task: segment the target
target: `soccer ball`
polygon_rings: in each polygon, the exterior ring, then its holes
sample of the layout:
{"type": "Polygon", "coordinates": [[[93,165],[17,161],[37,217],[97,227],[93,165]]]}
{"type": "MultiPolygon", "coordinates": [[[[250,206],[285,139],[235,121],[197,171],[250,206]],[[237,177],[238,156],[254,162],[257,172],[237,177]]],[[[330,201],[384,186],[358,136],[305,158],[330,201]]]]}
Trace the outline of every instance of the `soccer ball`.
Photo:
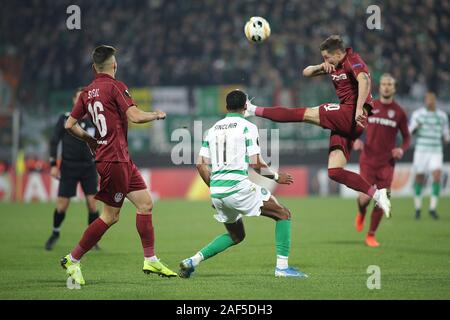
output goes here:
{"type": "Polygon", "coordinates": [[[246,36],[248,40],[255,43],[259,43],[262,42],[267,39],[270,35],[271,31],[269,23],[264,18],[260,17],[251,17],[247,23],[245,24],[244,31],[246,36]]]}

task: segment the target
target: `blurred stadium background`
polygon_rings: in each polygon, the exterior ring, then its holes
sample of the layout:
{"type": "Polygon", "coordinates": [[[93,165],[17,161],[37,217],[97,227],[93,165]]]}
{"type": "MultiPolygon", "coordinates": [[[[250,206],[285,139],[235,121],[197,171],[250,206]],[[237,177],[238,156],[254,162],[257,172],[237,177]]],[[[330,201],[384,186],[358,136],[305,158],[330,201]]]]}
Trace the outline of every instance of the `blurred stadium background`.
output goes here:
{"type": "MultiPolygon", "coordinates": [[[[378,97],[378,79],[383,72],[391,72],[397,79],[397,100],[409,113],[422,106],[426,89],[435,90],[438,96],[438,107],[449,113],[450,107],[450,2],[429,0],[385,1],[326,0],[322,1],[253,0],[245,1],[182,0],[76,1],[23,0],[1,2],[0,27],[0,200],[47,201],[56,198],[57,181],[50,179],[48,159],[50,134],[59,115],[70,110],[73,90],[91,81],[90,51],[98,44],[110,44],[118,48],[118,78],[128,84],[140,108],[147,110],[158,108],[168,113],[167,120],[148,125],[131,126],[129,133],[130,150],[135,161],[142,170],[155,196],[160,198],[177,197],[196,199],[209,197],[191,164],[173,164],[170,154],[179,141],[171,141],[174,129],[193,131],[194,120],[202,120],[203,131],[224,113],[224,97],[229,89],[243,88],[261,105],[313,105],[337,101],[330,79],[302,79],[300,71],[305,65],[320,62],[319,43],[330,34],[339,33],[369,64],[374,81],[373,92],[378,97]],[[272,37],[266,42],[258,46],[248,42],[243,33],[244,22],[253,15],[264,16],[271,23],[272,37]],[[66,7],[75,3],[81,7],[81,30],[68,30],[66,26],[66,7]],[[382,30],[369,30],[366,26],[366,8],[372,4],[380,5],[382,30]],[[176,177],[178,184],[170,183],[176,177]]],[[[309,125],[285,124],[280,125],[260,119],[252,119],[263,129],[279,129],[280,164],[289,166],[296,179],[294,187],[275,190],[279,195],[292,196],[349,194],[328,179],[325,167],[329,132],[309,125]]],[[[394,184],[394,195],[411,195],[411,170],[412,152],[411,147],[398,167],[394,184]]],[[[445,167],[443,194],[450,194],[447,181],[450,171],[450,151],[448,145],[445,150],[445,167]]],[[[351,163],[356,164],[358,153],[353,153],[351,163]]]]}

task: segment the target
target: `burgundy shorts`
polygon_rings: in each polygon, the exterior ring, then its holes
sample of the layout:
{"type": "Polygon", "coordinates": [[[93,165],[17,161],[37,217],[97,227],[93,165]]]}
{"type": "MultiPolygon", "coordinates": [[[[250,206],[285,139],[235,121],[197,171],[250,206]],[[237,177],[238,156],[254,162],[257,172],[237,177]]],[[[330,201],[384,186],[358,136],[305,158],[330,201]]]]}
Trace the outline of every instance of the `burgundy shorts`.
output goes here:
{"type": "Polygon", "coordinates": [[[375,185],[379,189],[385,188],[390,189],[393,178],[394,172],[394,166],[390,165],[390,164],[379,167],[374,167],[366,164],[360,163],[360,175],[368,182],[372,185],[375,185]]]}
{"type": "Polygon", "coordinates": [[[145,189],[148,189],[142,177],[135,164],[131,160],[128,162],[97,162],[96,165],[97,171],[100,176],[100,189],[95,196],[95,198],[110,206],[120,208],[127,194],[134,191],[145,189]]]}
{"type": "Polygon", "coordinates": [[[356,110],[355,106],[349,105],[341,105],[333,103],[327,103],[319,106],[319,111],[320,123],[323,128],[332,130],[331,131],[329,146],[329,152],[338,149],[342,150],[347,160],[351,157],[350,156],[354,141],[363,133],[364,129],[356,124],[354,119],[356,110]]]}

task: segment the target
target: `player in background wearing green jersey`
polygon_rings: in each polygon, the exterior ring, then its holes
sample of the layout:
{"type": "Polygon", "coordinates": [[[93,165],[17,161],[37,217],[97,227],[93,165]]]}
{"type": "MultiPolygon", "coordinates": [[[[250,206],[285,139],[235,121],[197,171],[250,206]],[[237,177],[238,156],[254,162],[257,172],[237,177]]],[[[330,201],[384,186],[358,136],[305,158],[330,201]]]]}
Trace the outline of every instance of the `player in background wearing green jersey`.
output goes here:
{"type": "Polygon", "coordinates": [[[238,89],[227,94],[226,101],[228,113],[225,117],[214,124],[206,133],[197,162],[197,169],[204,182],[209,186],[214,209],[216,210],[215,219],[224,224],[227,232],[217,237],[193,256],[184,260],[180,264],[179,276],[183,278],[189,278],[201,261],[208,259],[243,241],[245,237],[244,225],[242,221],[242,216],[264,216],[275,220],[275,236],[277,260],[275,271],[275,277],[290,277],[305,278],[307,275],[288,265],[288,259],[291,243],[291,214],[288,208],[279,203],[269,190],[254,183],[249,180],[247,171],[249,166],[255,169],[260,174],[281,184],[290,184],[294,181],[289,174],[274,171],[266,163],[260,154],[258,127],[243,117],[247,104],[247,95],[238,89]]]}
{"type": "Polygon", "coordinates": [[[411,133],[416,135],[416,141],[413,164],[413,167],[416,174],[414,183],[415,195],[414,201],[415,205],[415,218],[419,219],[421,214],[422,200],[422,191],[426,174],[431,172],[432,176],[432,191],[430,200],[429,213],[433,219],[439,219],[436,210],[440,191],[441,175],[441,171],[443,163],[443,142],[447,144],[450,143],[450,137],[448,119],[447,114],[443,111],[436,108],[436,95],[432,92],[427,92],[425,99],[426,108],[421,108],[413,112],[410,122],[409,129],[411,133]]]}

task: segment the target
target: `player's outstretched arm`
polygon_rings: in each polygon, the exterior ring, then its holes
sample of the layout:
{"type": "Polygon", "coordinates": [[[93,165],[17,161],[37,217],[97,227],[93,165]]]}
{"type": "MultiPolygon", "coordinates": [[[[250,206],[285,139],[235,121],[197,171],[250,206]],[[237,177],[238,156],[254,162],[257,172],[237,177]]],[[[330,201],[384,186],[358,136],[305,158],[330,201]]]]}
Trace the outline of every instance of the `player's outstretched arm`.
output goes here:
{"type": "Polygon", "coordinates": [[[335,71],[335,66],[326,62],[323,63],[318,65],[313,65],[306,67],[303,71],[303,76],[308,77],[312,77],[326,74],[335,71]]]}
{"type": "Polygon", "coordinates": [[[98,145],[96,139],[90,135],[83,129],[81,127],[78,123],[77,119],[76,119],[71,116],[70,115],[64,126],[67,131],[72,135],[77,138],[86,142],[91,150],[92,154],[95,154],[95,150],[96,150],[98,145]]]}
{"type": "Polygon", "coordinates": [[[199,156],[197,160],[197,162],[196,167],[201,177],[207,186],[209,187],[210,183],[210,176],[211,174],[209,166],[209,160],[206,158],[202,156],[199,156]]]}
{"type": "Polygon", "coordinates": [[[250,156],[250,162],[249,166],[253,168],[260,175],[273,180],[280,184],[290,184],[294,182],[292,177],[289,173],[276,172],[272,170],[269,166],[264,160],[260,154],[250,156]]]}
{"type": "Polygon", "coordinates": [[[366,126],[364,122],[367,117],[363,108],[367,98],[370,92],[371,84],[370,78],[368,74],[364,72],[360,72],[357,77],[358,85],[358,97],[357,101],[355,119],[358,125],[362,127],[366,126]]]}
{"type": "Polygon", "coordinates": [[[157,110],[153,112],[146,112],[141,110],[135,106],[132,106],[127,109],[126,114],[129,120],[134,123],[143,123],[152,122],[150,121],[165,119],[167,115],[163,112],[159,110],[157,110]]]}

